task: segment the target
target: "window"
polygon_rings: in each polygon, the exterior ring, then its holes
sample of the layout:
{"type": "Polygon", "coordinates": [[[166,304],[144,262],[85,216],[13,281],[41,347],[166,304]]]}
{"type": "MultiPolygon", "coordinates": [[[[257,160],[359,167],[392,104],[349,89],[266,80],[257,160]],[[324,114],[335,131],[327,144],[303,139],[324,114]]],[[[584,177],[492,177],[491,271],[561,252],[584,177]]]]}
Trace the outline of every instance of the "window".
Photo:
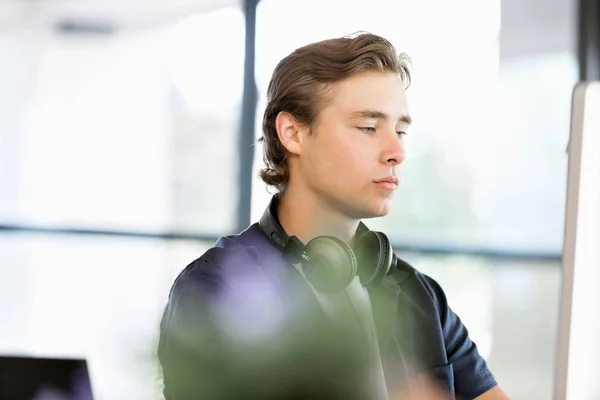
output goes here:
{"type": "MultiPolygon", "coordinates": [[[[0,203],[0,222],[40,226],[119,230],[137,230],[155,233],[179,231],[217,235],[230,230],[235,224],[235,209],[237,205],[237,143],[243,72],[244,18],[240,8],[226,8],[214,12],[190,16],[168,30],[159,29],[96,37],[52,35],[38,45],[22,40],[16,43],[15,59],[27,66],[22,70],[3,65],[1,70],[13,84],[6,86],[14,91],[21,107],[8,119],[0,120],[0,139],[10,147],[1,153],[9,156],[2,161],[2,170],[11,172],[0,174],[0,192],[8,194],[0,203]],[[23,89],[30,97],[21,99],[23,89]]],[[[2,102],[10,103],[12,92],[2,91],[2,102]]]]}
{"type": "Polygon", "coordinates": [[[171,285],[179,271],[210,247],[212,243],[181,240],[163,240],[97,236],[24,234],[0,236],[0,343],[0,353],[27,354],[38,356],[86,357],[89,363],[95,394],[98,398],[112,399],[125,398],[155,398],[162,389],[156,357],[159,324],[171,285]]]}

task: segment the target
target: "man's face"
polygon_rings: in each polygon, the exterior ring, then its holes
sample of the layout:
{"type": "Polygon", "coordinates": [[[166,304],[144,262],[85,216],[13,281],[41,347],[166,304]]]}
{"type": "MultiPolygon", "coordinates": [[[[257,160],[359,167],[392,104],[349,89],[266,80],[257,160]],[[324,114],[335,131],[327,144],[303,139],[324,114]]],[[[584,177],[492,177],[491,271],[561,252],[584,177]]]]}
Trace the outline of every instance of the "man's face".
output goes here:
{"type": "Polygon", "coordinates": [[[299,181],[327,204],[347,216],[355,219],[383,216],[389,212],[393,195],[399,185],[392,180],[399,178],[399,165],[406,159],[403,137],[410,124],[404,85],[396,74],[379,72],[365,72],[333,85],[333,90],[328,93],[328,99],[309,135],[304,136],[301,146],[301,154],[298,159],[299,181]]]}

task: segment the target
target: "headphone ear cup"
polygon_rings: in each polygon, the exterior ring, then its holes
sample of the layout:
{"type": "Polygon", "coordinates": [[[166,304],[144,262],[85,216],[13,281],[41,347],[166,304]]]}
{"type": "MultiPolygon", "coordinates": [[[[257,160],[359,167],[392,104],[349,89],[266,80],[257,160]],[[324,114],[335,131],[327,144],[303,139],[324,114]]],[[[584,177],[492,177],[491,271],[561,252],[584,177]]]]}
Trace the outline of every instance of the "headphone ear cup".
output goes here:
{"type": "Polygon", "coordinates": [[[357,261],[353,251],[346,243],[337,238],[330,236],[320,236],[313,239],[306,245],[305,250],[311,260],[302,263],[302,270],[306,278],[317,291],[325,293],[333,293],[342,290],[351,283],[357,273],[357,261]]]}
{"type": "Polygon", "coordinates": [[[358,272],[361,282],[365,286],[370,285],[380,280],[388,274],[391,268],[393,259],[393,254],[391,245],[386,235],[380,232],[372,231],[367,231],[358,237],[355,241],[354,250],[357,258],[358,272]]]}

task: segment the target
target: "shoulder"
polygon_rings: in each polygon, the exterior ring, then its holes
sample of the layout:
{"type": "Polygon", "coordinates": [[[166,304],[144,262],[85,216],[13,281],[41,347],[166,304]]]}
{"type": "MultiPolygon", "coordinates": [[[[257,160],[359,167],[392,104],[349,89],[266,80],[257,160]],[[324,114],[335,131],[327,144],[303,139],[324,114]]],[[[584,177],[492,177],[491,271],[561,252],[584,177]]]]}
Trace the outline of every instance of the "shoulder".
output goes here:
{"type": "Polygon", "coordinates": [[[428,275],[417,271],[418,278],[423,282],[423,285],[426,291],[431,298],[440,317],[441,322],[443,327],[446,322],[446,314],[448,310],[448,303],[446,295],[443,289],[439,283],[435,279],[428,275]]]}
{"type": "Polygon", "coordinates": [[[394,278],[394,282],[400,286],[416,303],[422,306],[429,305],[428,309],[433,305],[437,313],[441,323],[443,325],[445,321],[445,313],[448,307],[446,295],[438,282],[430,276],[422,272],[405,261],[397,258],[397,272],[394,278]]]}
{"type": "Polygon", "coordinates": [[[260,261],[261,250],[270,245],[254,224],[238,234],[223,236],[219,237],[215,244],[196,259],[191,262],[178,274],[171,288],[171,294],[179,292],[190,286],[207,290],[215,289],[224,282],[234,279],[236,275],[256,269],[260,261]]]}
{"type": "Polygon", "coordinates": [[[251,225],[249,228],[238,234],[219,237],[214,245],[182,269],[173,282],[169,291],[166,305],[163,314],[162,326],[166,328],[170,323],[174,315],[187,315],[192,314],[201,309],[225,302],[238,302],[248,289],[243,289],[250,276],[258,277],[262,275],[256,271],[261,268],[259,258],[260,249],[268,245],[268,241],[264,242],[260,235],[251,225]]]}

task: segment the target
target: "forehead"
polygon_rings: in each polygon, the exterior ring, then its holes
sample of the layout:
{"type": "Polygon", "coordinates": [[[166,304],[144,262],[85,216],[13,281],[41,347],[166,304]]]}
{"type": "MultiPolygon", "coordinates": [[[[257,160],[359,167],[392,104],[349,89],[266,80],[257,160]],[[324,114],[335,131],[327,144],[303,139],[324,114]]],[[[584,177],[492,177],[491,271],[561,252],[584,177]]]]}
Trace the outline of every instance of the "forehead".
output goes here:
{"type": "Polygon", "coordinates": [[[404,84],[399,76],[391,72],[367,72],[358,74],[334,84],[330,93],[329,104],[333,110],[343,113],[352,113],[358,110],[369,109],[381,111],[393,115],[406,114],[408,110],[404,84]]]}

